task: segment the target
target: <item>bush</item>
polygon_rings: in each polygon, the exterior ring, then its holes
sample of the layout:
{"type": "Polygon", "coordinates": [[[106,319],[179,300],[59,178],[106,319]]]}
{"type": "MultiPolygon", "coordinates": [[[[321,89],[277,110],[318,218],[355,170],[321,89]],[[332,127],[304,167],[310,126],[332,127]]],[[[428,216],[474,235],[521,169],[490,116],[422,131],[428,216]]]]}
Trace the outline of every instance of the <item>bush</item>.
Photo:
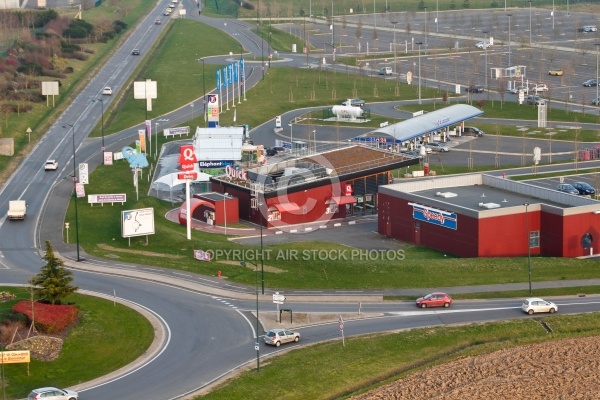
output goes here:
{"type": "Polygon", "coordinates": [[[59,332],[63,330],[69,325],[75,322],[78,316],[78,309],[70,305],[54,305],[37,302],[33,302],[33,316],[32,313],[32,302],[27,300],[17,303],[13,308],[13,312],[24,314],[30,322],[35,318],[35,326],[38,331],[49,334],[59,332]]]}

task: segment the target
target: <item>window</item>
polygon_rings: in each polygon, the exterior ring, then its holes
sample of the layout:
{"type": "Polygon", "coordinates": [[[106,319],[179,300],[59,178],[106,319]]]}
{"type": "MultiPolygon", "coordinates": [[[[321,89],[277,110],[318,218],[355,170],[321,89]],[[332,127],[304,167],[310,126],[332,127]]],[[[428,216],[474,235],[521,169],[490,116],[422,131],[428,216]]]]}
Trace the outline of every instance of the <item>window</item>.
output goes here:
{"type": "Polygon", "coordinates": [[[535,248],[539,247],[539,231],[534,231],[530,232],[529,243],[530,241],[530,248],[535,248]]]}

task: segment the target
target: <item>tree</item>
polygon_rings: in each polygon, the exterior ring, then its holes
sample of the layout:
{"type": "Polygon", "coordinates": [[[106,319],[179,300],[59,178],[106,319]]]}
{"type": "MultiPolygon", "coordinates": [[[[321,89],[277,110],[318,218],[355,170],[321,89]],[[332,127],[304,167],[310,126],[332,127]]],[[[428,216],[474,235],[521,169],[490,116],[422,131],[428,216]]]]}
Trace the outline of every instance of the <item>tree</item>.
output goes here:
{"type": "Polygon", "coordinates": [[[73,280],[71,272],[64,267],[64,262],[60,259],[55,257],[51,243],[46,240],[46,251],[43,258],[47,263],[41,268],[40,273],[33,277],[32,281],[38,288],[37,293],[41,300],[49,302],[51,304],[61,304],[62,300],[76,291],[79,288],[70,284],[73,280]]]}

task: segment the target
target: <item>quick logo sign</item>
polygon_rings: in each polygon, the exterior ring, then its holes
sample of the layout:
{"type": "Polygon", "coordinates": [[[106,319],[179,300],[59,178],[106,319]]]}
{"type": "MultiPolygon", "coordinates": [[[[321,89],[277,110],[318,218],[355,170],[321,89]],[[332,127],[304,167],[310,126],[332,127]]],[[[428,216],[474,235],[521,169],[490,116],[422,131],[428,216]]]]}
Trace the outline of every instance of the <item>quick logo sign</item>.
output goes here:
{"type": "Polygon", "coordinates": [[[457,216],[456,214],[420,205],[413,203],[408,204],[413,206],[413,218],[417,220],[433,224],[447,228],[455,230],[457,229],[457,216]]]}

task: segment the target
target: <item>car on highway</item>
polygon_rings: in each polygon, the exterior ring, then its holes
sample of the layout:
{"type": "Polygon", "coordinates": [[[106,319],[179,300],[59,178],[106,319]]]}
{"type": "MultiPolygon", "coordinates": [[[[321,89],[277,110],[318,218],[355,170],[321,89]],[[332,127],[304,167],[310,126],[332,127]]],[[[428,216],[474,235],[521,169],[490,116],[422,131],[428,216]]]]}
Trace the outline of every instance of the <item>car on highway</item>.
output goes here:
{"type": "Polygon", "coordinates": [[[57,161],[53,159],[50,159],[46,161],[44,165],[44,170],[48,171],[49,170],[57,170],[57,161]]]}
{"type": "Polygon", "coordinates": [[[280,146],[275,146],[266,149],[266,154],[269,156],[274,156],[280,153],[285,152],[285,148],[280,146]]]}
{"type": "Polygon", "coordinates": [[[540,298],[530,298],[526,299],[522,305],[522,310],[530,315],[537,313],[543,312],[552,313],[558,311],[558,307],[553,302],[549,302],[544,300],[540,298]]]}
{"type": "Polygon", "coordinates": [[[438,307],[443,307],[448,308],[452,303],[452,299],[447,293],[439,292],[434,292],[421,297],[416,300],[416,306],[421,308],[438,307]]]}
{"type": "Polygon", "coordinates": [[[365,101],[361,99],[357,98],[356,98],[349,99],[350,103],[349,105],[348,103],[347,105],[348,101],[345,101],[341,104],[344,106],[350,105],[356,107],[362,107],[365,105],[365,101]]]}
{"type": "Polygon", "coordinates": [[[510,90],[510,93],[514,94],[518,94],[520,91],[524,93],[524,94],[528,94],[529,89],[528,88],[527,86],[517,86],[510,90]]]}
{"type": "Polygon", "coordinates": [[[463,129],[463,136],[467,136],[482,137],[484,134],[484,132],[477,128],[472,126],[465,126],[463,129]]]}
{"type": "Polygon", "coordinates": [[[168,7],[172,9],[176,7],[176,4],[174,3],[170,3],[168,7]]]}
{"type": "Polygon", "coordinates": [[[586,25],[588,26],[583,26],[579,28],[578,27],[578,32],[582,32],[587,33],[595,32],[597,31],[597,27],[594,25],[586,25]]]}
{"type": "Polygon", "coordinates": [[[489,42],[483,41],[481,41],[477,43],[476,44],[475,46],[480,49],[484,49],[492,46],[491,45],[489,42]]]}
{"type": "Polygon", "coordinates": [[[138,48],[134,49],[133,49],[131,54],[134,55],[140,55],[140,49],[136,49],[138,48]]]}
{"type": "Polygon", "coordinates": [[[582,86],[587,87],[597,86],[597,79],[591,79],[584,81],[582,84],[582,86]]]}
{"type": "Polygon", "coordinates": [[[105,87],[103,90],[102,94],[105,95],[112,95],[113,91],[111,87],[105,87]]]}
{"type": "Polygon", "coordinates": [[[536,93],[539,92],[543,92],[548,91],[548,88],[546,84],[541,83],[539,84],[534,84],[531,90],[536,93]]]}
{"type": "Polygon", "coordinates": [[[428,147],[431,148],[432,151],[443,152],[447,152],[450,150],[449,147],[442,143],[438,142],[433,142],[428,144],[428,147]]]}
{"type": "Polygon", "coordinates": [[[545,104],[545,100],[536,95],[529,95],[527,99],[527,104],[532,105],[536,105],[536,106],[545,104]]]}
{"type": "Polygon", "coordinates": [[[166,9],[163,14],[165,16],[169,16],[171,13],[170,9],[166,9]]]}
{"type": "Polygon", "coordinates": [[[283,343],[296,342],[300,341],[300,333],[296,332],[286,329],[273,329],[264,334],[264,343],[278,347],[283,343]]]}
{"type": "Polygon", "coordinates": [[[42,387],[44,388],[35,389],[31,391],[26,400],[78,400],[78,393],[74,391],[66,389],[60,389],[53,387],[42,387]]]}
{"type": "Polygon", "coordinates": [[[579,191],[572,185],[570,184],[562,183],[557,186],[556,190],[565,193],[579,195],[579,191]]]}
{"type": "Polygon", "coordinates": [[[562,69],[551,69],[550,71],[549,69],[548,75],[555,76],[563,76],[564,73],[562,69]]]}
{"type": "Polygon", "coordinates": [[[575,182],[571,184],[578,191],[580,195],[590,196],[595,194],[595,189],[589,184],[585,182],[575,182]]]}
{"type": "Polygon", "coordinates": [[[483,85],[475,84],[477,85],[471,85],[465,88],[466,91],[472,93],[481,93],[485,90],[483,85]]]}
{"type": "Polygon", "coordinates": [[[161,19],[157,18],[156,20],[155,18],[155,25],[161,25],[162,23],[161,19]]]}

